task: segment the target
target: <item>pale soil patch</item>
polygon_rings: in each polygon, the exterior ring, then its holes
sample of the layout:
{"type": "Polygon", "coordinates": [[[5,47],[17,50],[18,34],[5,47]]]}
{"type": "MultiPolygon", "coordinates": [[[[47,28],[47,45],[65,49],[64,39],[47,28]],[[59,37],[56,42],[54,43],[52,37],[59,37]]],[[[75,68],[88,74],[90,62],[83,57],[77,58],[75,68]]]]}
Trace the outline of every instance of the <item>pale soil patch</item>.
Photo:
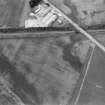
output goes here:
{"type": "Polygon", "coordinates": [[[30,0],[25,0],[24,9],[23,9],[20,21],[20,27],[23,27],[25,23],[25,21],[28,17],[28,13],[30,12],[30,8],[29,3],[30,0]]]}

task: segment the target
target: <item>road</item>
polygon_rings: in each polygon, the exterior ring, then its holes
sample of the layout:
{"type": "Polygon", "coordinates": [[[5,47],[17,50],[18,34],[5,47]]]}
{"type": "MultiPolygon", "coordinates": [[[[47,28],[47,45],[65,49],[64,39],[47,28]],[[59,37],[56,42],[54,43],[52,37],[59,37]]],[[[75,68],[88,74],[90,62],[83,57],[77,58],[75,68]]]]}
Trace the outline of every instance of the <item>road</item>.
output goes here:
{"type": "MultiPolygon", "coordinates": [[[[15,28],[12,32],[12,29],[8,30],[7,29],[5,33],[5,30],[3,33],[1,30],[0,34],[0,38],[1,40],[4,39],[22,39],[29,38],[44,37],[50,37],[65,36],[73,36],[71,35],[77,36],[78,34],[78,37],[82,37],[83,39],[87,39],[84,37],[79,33],[70,29],[57,28],[56,30],[55,28],[49,29],[51,28],[43,29],[44,28],[40,29],[36,30],[38,29],[31,29],[33,30],[28,29],[24,30],[19,30],[18,32],[17,28],[15,31],[15,28]]],[[[105,39],[104,34],[105,36],[105,31],[104,29],[100,29],[94,30],[95,29],[90,29],[86,31],[91,34],[92,36],[93,34],[93,37],[99,40],[100,40],[100,41],[105,39]]]]}

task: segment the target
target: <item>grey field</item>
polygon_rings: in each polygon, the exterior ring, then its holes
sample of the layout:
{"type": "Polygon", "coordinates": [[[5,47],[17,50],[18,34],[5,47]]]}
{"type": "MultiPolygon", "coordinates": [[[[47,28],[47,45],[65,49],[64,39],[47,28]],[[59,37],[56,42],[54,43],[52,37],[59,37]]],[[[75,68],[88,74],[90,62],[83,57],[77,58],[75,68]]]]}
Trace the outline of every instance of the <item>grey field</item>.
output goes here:
{"type": "Polygon", "coordinates": [[[105,0],[0,0],[0,105],[105,105],[105,70],[104,71],[105,65],[105,53],[93,43],[76,30],[69,22],[65,17],[66,16],[76,22],[79,26],[83,28],[103,45],[105,45],[105,0]],[[45,29],[38,27],[46,27],[45,29]]]}

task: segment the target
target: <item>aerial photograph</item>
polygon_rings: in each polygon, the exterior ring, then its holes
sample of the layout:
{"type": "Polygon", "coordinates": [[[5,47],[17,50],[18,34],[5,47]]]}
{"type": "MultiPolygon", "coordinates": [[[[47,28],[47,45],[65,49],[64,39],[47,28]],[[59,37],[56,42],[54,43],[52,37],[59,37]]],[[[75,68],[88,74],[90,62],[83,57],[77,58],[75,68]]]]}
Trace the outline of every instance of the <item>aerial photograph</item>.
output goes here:
{"type": "Polygon", "coordinates": [[[105,105],[105,35],[105,0],[0,0],[0,105],[105,105]]]}

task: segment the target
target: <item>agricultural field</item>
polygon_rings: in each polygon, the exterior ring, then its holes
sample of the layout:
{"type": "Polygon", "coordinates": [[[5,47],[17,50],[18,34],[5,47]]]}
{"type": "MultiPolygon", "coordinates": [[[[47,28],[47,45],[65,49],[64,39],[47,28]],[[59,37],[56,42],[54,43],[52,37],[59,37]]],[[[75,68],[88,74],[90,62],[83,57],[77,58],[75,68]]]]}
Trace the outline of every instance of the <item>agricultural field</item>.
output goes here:
{"type": "Polygon", "coordinates": [[[75,21],[79,23],[77,24],[80,24],[88,26],[94,25],[105,24],[105,0],[48,0],[51,2],[58,8],[67,15],[75,21]]]}
{"type": "Polygon", "coordinates": [[[11,27],[9,28],[15,27],[19,27],[20,21],[21,16],[24,5],[24,0],[0,0],[0,27],[5,28],[11,27]]]}
{"type": "MultiPolygon", "coordinates": [[[[101,25],[99,24],[104,25],[105,23],[105,0],[47,0],[49,1],[55,6],[59,9],[64,13],[66,14],[64,15],[67,15],[73,20],[79,24],[85,26],[101,25]]],[[[29,5],[29,1],[31,0],[0,0],[0,26],[1,28],[10,27],[10,28],[15,27],[22,27],[24,24],[26,18],[27,20],[27,14],[30,10],[29,5]]]]}
{"type": "MultiPolygon", "coordinates": [[[[15,37],[15,39],[0,39],[0,105],[66,105],[72,103],[73,96],[76,95],[75,98],[77,97],[76,91],[74,91],[80,89],[80,86],[82,82],[82,77],[84,72],[85,66],[87,66],[88,61],[89,63],[92,63],[92,60],[90,61],[89,55],[94,46],[90,41],[81,39],[82,37],[78,37],[79,34],[76,33],[73,33],[73,35],[70,36],[67,36],[67,34],[64,33],[57,33],[54,31],[53,35],[51,34],[53,37],[49,37],[50,36],[50,33],[47,33],[40,34],[44,36],[47,35],[48,37],[34,37],[34,38],[31,37],[30,39],[27,38],[25,39],[19,39],[15,37]],[[58,37],[55,37],[53,35],[61,35],[61,36],[58,37]],[[64,36],[62,36],[62,34],[64,34],[64,36]]],[[[105,25],[105,0],[47,0],[56,7],[63,12],[63,13],[81,26],[98,26],[98,25],[105,25]]],[[[25,23],[25,21],[28,18],[28,15],[27,14],[30,13],[29,0],[0,0],[0,28],[19,28],[19,27],[23,27],[25,23]]],[[[97,49],[94,51],[94,57],[96,57],[94,61],[96,61],[98,59],[99,61],[95,63],[93,62],[96,68],[89,68],[89,73],[92,74],[92,76],[89,76],[88,82],[89,81],[89,84],[95,85],[93,86],[93,88],[91,86],[89,87],[90,90],[86,91],[89,95],[87,94],[86,95],[91,96],[92,93],[92,99],[90,99],[90,97],[87,98],[91,103],[96,95],[95,99],[98,97],[100,98],[101,94],[99,91],[96,91],[92,92],[94,89],[102,89],[103,96],[105,96],[104,91],[105,86],[103,79],[104,80],[104,72],[103,72],[103,68],[105,67],[103,66],[104,65],[103,62],[105,61],[103,59],[104,58],[104,53],[103,56],[99,56],[99,55],[102,55],[102,52],[95,53],[95,51],[98,52],[97,49]],[[98,65],[99,62],[101,62],[101,59],[103,60],[99,68],[96,65],[98,65]],[[98,92],[100,93],[100,96],[98,96],[98,92]],[[90,71],[94,71],[93,73],[91,73],[90,71]],[[95,77],[94,74],[97,73],[95,77]],[[97,94],[94,93],[96,91],[97,94]],[[99,70],[100,70],[100,73],[99,73],[99,70]],[[91,94],[89,92],[91,92],[91,94]]],[[[15,33],[15,35],[17,34],[18,36],[19,34],[22,35],[23,33],[15,33]]],[[[31,36],[31,34],[35,35],[35,33],[31,33],[31,32],[28,35],[31,36]]],[[[85,94],[83,94],[82,99],[86,99],[84,98],[85,94]]],[[[103,102],[105,102],[104,98],[101,97],[103,102]]],[[[11,35],[11,33],[8,34],[7,32],[6,35],[11,35]]],[[[65,20],[65,21],[68,24],[68,21],[65,20]]],[[[81,105],[81,100],[79,99],[81,105]]],[[[58,25],[55,23],[55,26],[58,25]]],[[[81,87],[81,91],[83,91],[81,87]]],[[[86,104],[86,105],[90,105],[90,104],[86,104]]],[[[93,102],[96,103],[97,101],[93,102]]],[[[91,65],[88,65],[90,67],[91,65]]],[[[99,103],[102,103],[99,101],[99,103]]]]}
{"type": "Polygon", "coordinates": [[[68,37],[50,38],[41,38],[18,40],[14,39],[6,41],[7,40],[2,40],[0,43],[1,53],[0,60],[0,64],[1,70],[0,68],[0,73],[2,77],[6,82],[2,82],[10,89],[13,93],[17,95],[16,99],[20,98],[20,102],[22,102],[26,105],[36,105],[34,104],[43,105],[47,105],[45,104],[52,105],[58,105],[62,104],[65,105],[72,99],[72,95],[76,86],[77,86],[81,73],[83,69],[82,69],[87,58],[88,53],[90,46],[89,42],[83,41],[77,41],[76,43],[72,42],[71,38],[67,36],[68,37]],[[85,50],[84,52],[82,51],[85,50]]]}

